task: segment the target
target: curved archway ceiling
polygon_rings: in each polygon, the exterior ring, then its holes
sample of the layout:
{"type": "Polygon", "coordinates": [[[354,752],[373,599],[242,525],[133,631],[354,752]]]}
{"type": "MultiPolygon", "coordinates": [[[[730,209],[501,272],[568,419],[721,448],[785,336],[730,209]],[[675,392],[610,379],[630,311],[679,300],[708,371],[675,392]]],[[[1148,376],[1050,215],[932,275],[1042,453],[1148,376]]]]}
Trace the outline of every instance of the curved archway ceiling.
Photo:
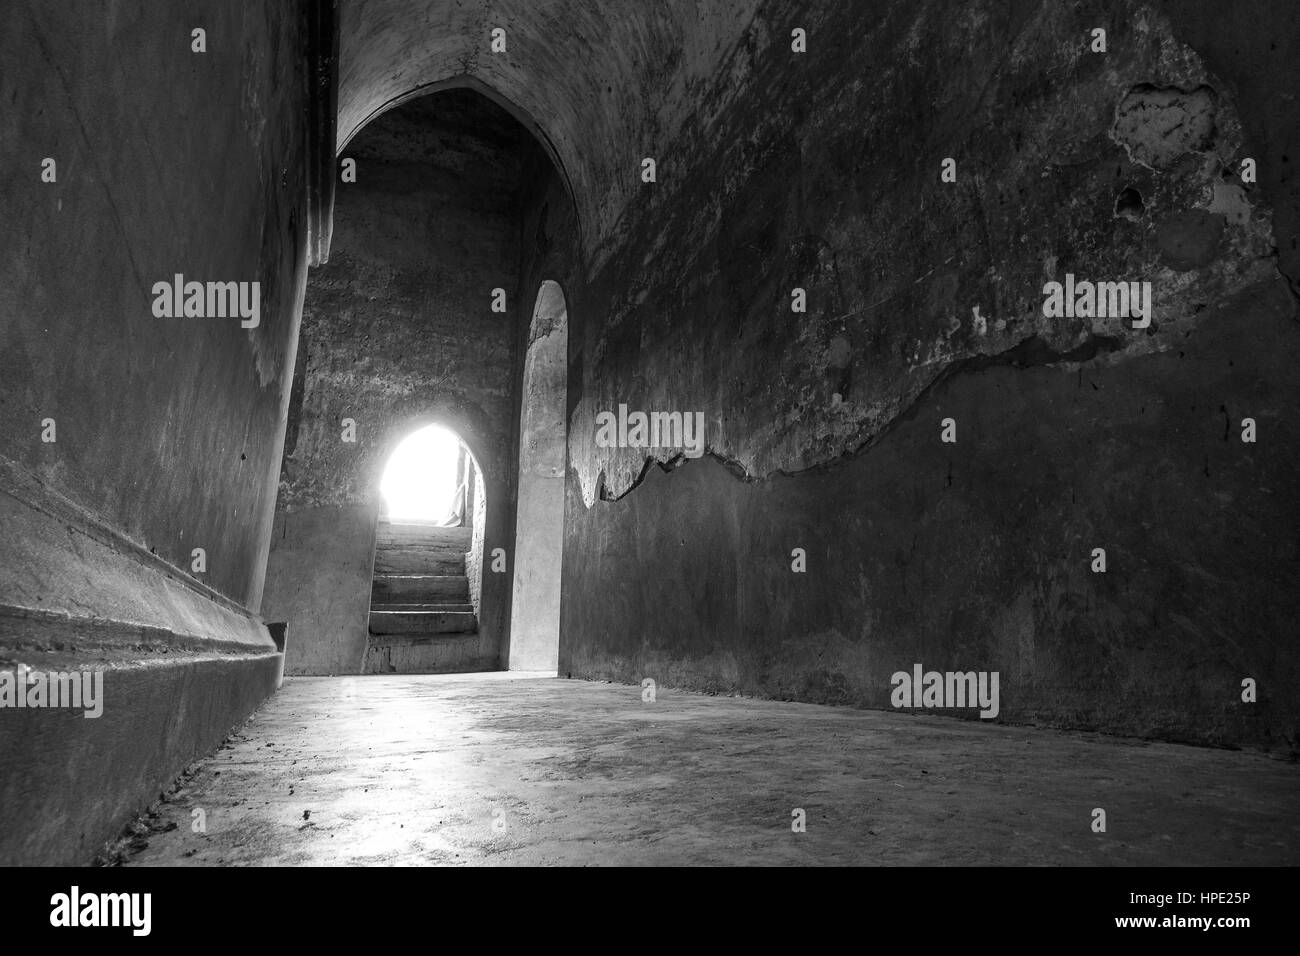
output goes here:
{"type": "Polygon", "coordinates": [[[342,147],[367,120],[399,99],[421,90],[471,81],[524,114],[518,118],[535,127],[558,158],[574,195],[589,254],[609,237],[637,183],[636,171],[641,158],[667,146],[694,109],[693,97],[726,61],[726,55],[754,18],[760,0],[700,3],[689,0],[661,0],[655,3],[598,4],[581,0],[433,0],[340,0],[341,35],[338,143],[342,147]],[[498,26],[506,30],[506,53],[490,52],[491,31],[498,26]]]}

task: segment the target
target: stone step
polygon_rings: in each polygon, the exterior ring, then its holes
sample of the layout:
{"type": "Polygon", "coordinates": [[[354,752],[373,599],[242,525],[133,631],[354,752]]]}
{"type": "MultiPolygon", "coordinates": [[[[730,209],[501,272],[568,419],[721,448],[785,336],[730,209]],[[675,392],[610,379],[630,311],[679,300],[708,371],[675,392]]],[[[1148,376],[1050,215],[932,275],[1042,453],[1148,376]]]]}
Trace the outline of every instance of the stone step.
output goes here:
{"type": "Polygon", "coordinates": [[[464,552],[469,550],[472,538],[472,529],[463,527],[452,527],[448,528],[419,524],[395,524],[381,521],[376,529],[376,543],[380,548],[405,547],[439,547],[464,552]]]}
{"type": "Polygon", "coordinates": [[[473,633],[477,631],[476,616],[470,612],[419,611],[371,611],[369,619],[369,630],[372,635],[421,635],[425,636],[460,633],[473,633]]]}
{"type": "Polygon", "coordinates": [[[397,574],[427,574],[445,576],[464,576],[466,571],[464,550],[449,550],[445,548],[415,548],[406,547],[398,549],[376,548],[374,573],[378,575],[397,574]]]}
{"type": "Polygon", "coordinates": [[[390,674],[394,673],[417,674],[486,671],[497,669],[498,661],[495,655],[484,656],[479,646],[479,637],[476,633],[432,636],[400,635],[377,635],[370,638],[363,666],[363,674],[390,674]]]}
{"type": "Polygon", "coordinates": [[[401,603],[414,604],[441,604],[445,603],[464,604],[469,602],[469,579],[463,575],[447,575],[413,574],[408,575],[378,574],[373,579],[371,604],[401,603]]]}
{"type": "Polygon", "coordinates": [[[421,645],[434,645],[446,647],[477,646],[478,633],[458,632],[454,633],[430,634],[371,634],[367,646],[374,647],[421,645]]]}
{"type": "Polygon", "coordinates": [[[473,613],[474,609],[473,605],[468,603],[461,604],[443,603],[384,603],[371,605],[372,613],[378,611],[390,612],[397,611],[412,611],[453,612],[466,612],[473,613]]]}

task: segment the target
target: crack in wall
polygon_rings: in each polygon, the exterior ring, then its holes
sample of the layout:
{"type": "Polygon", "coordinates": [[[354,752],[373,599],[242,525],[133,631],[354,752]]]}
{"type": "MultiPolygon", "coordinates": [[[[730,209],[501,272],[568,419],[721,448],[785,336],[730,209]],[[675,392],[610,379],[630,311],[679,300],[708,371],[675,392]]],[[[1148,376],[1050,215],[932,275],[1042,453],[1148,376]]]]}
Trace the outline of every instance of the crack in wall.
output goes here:
{"type": "Polygon", "coordinates": [[[1109,136],[1123,147],[1132,163],[1156,170],[1170,169],[1180,157],[1190,152],[1203,153],[1210,149],[1215,140],[1218,94],[1210,85],[1202,84],[1189,90],[1174,86],[1161,86],[1145,83],[1132,86],[1116,107],[1115,122],[1109,136]]]}
{"type": "MultiPolygon", "coordinates": [[[[1055,350],[1039,336],[1033,335],[1009,349],[994,354],[973,356],[950,363],[867,440],[833,459],[801,469],[778,469],[762,475],[752,475],[738,459],[706,449],[704,455],[718,462],[733,478],[744,483],[757,483],[780,477],[794,477],[825,472],[856,459],[884,441],[904,422],[915,418],[924,403],[938,390],[960,374],[976,374],[991,368],[1008,367],[1023,369],[1057,366],[1081,367],[1099,356],[1122,350],[1124,342],[1116,336],[1093,334],[1078,346],[1063,352],[1055,350]]],[[[665,474],[682,466],[687,459],[682,453],[665,460],[648,455],[634,481],[621,493],[611,494],[606,485],[604,468],[598,473],[596,484],[596,501],[616,502],[626,497],[642,483],[656,464],[665,474]]]]}

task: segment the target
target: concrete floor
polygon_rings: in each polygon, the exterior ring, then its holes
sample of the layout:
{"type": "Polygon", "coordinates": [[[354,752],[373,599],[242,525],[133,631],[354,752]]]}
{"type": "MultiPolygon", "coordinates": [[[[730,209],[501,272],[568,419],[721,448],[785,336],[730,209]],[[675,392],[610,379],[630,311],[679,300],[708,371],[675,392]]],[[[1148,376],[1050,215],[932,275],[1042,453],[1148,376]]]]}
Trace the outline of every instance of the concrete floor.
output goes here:
{"type": "Polygon", "coordinates": [[[614,864],[1292,864],[1300,862],[1300,766],[1253,754],[823,706],[697,695],[660,688],[656,703],[641,703],[639,687],[500,674],[291,679],[220,751],[194,768],[149,820],[125,861],[131,865],[614,864]],[[1092,808],[1107,810],[1108,833],[1090,832],[1092,808]],[[793,808],[806,809],[807,832],[790,832],[793,808]],[[193,833],[194,808],[206,814],[206,833],[193,833]]]}

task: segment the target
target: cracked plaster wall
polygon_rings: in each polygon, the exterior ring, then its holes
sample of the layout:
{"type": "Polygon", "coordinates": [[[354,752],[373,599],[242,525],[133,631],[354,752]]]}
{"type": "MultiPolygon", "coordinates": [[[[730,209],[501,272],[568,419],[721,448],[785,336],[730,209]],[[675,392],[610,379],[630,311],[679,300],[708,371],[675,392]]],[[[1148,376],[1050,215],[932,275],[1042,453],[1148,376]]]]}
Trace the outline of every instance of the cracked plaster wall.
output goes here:
{"type": "MultiPolygon", "coordinates": [[[[1297,218],[1285,146],[1286,104],[1242,94],[1261,70],[1282,90],[1291,67],[1277,50],[1261,50],[1249,16],[1216,23],[1207,4],[1178,4],[1189,21],[1166,16],[1174,4],[972,4],[957,18],[941,5],[821,6],[801,17],[826,53],[793,62],[776,23],[754,24],[730,51],[679,137],[660,150],[660,182],[631,200],[619,222],[622,241],[572,295],[570,456],[561,673],[885,708],[891,672],[912,666],[1002,671],[1004,720],[1293,751],[1298,713],[1287,691],[1300,676],[1286,637],[1300,584],[1292,535],[1300,517],[1288,474],[1296,462],[1294,239],[1297,218]],[[622,401],[637,409],[704,410],[709,458],[663,471],[640,450],[595,448],[595,414],[622,401]],[[1128,320],[1043,317],[1043,283],[1078,279],[1151,281],[1156,309],[1150,329],[1134,330],[1128,320]],[[1242,710],[1238,694],[1245,675],[1279,689],[1267,703],[1242,710]],[[1267,423],[1267,445],[1241,445],[1233,431],[1247,414],[1267,423]],[[1109,53],[1092,56],[1085,43],[1093,25],[1108,28],[1109,53]],[[1091,547],[1108,547],[1111,572],[1088,573],[1091,547]],[[1253,185],[1236,175],[1246,155],[1268,168],[1253,185]],[[790,288],[808,289],[808,315],[790,313],[790,288]],[[958,420],[959,445],[939,443],[939,421],[958,420]],[[808,574],[790,572],[791,548],[807,549],[808,574]],[[957,158],[958,183],[940,183],[939,162],[957,158]]],[[[1299,34],[1291,12],[1273,10],[1274,36],[1299,34]]]]}

